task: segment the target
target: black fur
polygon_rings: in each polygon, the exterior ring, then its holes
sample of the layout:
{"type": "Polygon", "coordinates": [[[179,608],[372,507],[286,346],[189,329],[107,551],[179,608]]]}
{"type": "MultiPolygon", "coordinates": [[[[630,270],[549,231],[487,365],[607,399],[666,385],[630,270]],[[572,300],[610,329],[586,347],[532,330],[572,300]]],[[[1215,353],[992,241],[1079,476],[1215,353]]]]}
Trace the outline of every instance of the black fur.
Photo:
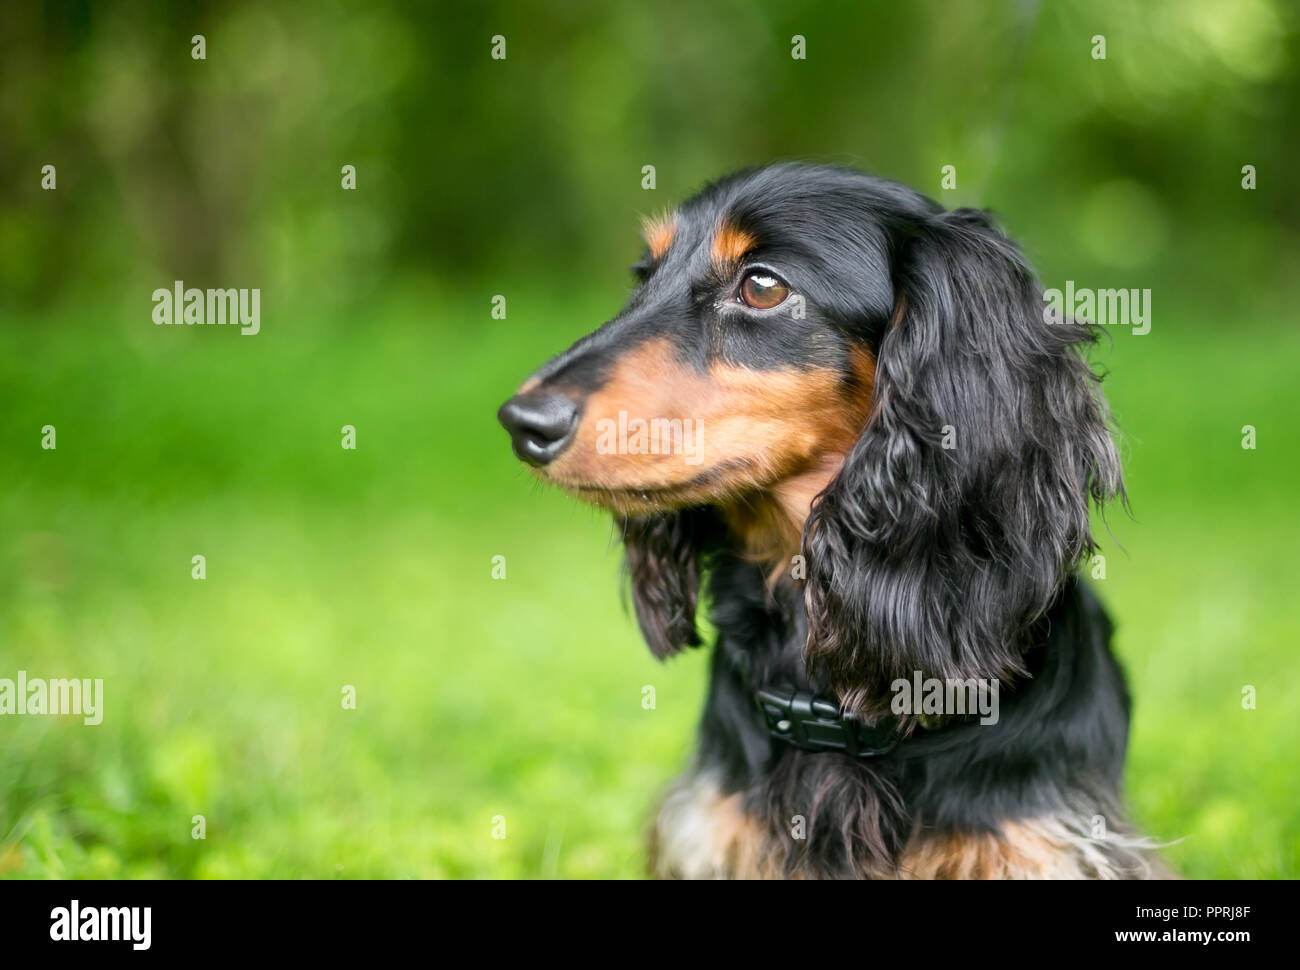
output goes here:
{"type": "Polygon", "coordinates": [[[1089,497],[1101,503],[1121,492],[1120,469],[1092,374],[1074,347],[1092,339],[1091,331],[1075,325],[1048,325],[1035,279],[1013,244],[995,230],[984,213],[962,210],[932,216],[914,227],[895,265],[895,282],[904,310],[879,343],[874,412],[839,476],[823,496],[806,525],[805,540],[810,570],[806,599],[812,624],[807,653],[811,663],[824,663],[845,706],[869,716],[881,714],[889,683],[918,669],[931,677],[1010,679],[1024,673],[1025,632],[1047,608],[1079,558],[1093,548],[1089,527],[1089,497]],[[941,445],[945,427],[953,437],[947,450],[941,445]]]}
{"type": "Polygon", "coordinates": [[[625,564],[641,632],[656,658],[663,659],[686,646],[699,646],[702,642],[696,628],[696,601],[700,583],[701,536],[696,534],[697,516],[687,512],[622,519],[622,531],[625,548],[625,564]]]}
{"type": "MultiPolygon", "coordinates": [[[[762,574],[751,565],[722,556],[709,579],[718,638],[696,769],[719,775],[727,790],[743,792],[748,811],[767,822],[776,863],[787,873],[859,878],[893,874],[906,841],[917,835],[996,833],[1005,821],[1069,815],[1083,822],[1099,814],[1115,832],[1127,830],[1119,799],[1130,707],[1122,674],[1108,647],[1111,627],[1095,597],[1080,581],[1070,577],[1032,630],[1021,663],[1026,673],[1014,687],[1001,690],[999,723],[985,727],[976,723],[915,735],[888,757],[861,761],[837,754],[805,752],[772,740],[753,711],[752,686],[782,680],[815,687],[803,659],[806,623],[798,595],[768,595],[762,574]],[[807,839],[797,841],[789,835],[794,816],[807,818],[807,839]]],[[[1122,854],[1116,865],[1141,872],[1141,861],[1122,854]]]]}

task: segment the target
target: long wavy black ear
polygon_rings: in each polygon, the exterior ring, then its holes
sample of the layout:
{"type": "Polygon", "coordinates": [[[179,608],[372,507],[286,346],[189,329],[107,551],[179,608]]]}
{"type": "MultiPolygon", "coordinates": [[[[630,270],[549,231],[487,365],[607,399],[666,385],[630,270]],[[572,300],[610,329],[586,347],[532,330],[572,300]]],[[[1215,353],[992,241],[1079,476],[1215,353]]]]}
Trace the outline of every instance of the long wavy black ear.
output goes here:
{"type": "Polygon", "coordinates": [[[625,568],[630,583],[635,611],[642,634],[654,655],[661,660],[689,646],[697,646],[702,642],[695,623],[701,568],[701,525],[698,512],[682,511],[621,520],[625,552],[625,568]]]}
{"type": "Polygon", "coordinates": [[[1072,323],[1047,323],[1037,282],[1014,244],[994,228],[987,213],[962,209],[925,218],[901,247],[893,277],[902,302],[878,349],[874,410],[844,466],[815,506],[804,531],[809,571],[805,594],[809,615],[808,663],[825,671],[846,708],[870,717],[888,710],[890,684],[898,677],[1010,678],[1020,673],[1024,633],[1050,604],[1066,576],[1092,547],[1088,504],[1123,494],[1121,474],[1097,380],[1078,350],[1095,339],[1095,331],[1072,323]]]}

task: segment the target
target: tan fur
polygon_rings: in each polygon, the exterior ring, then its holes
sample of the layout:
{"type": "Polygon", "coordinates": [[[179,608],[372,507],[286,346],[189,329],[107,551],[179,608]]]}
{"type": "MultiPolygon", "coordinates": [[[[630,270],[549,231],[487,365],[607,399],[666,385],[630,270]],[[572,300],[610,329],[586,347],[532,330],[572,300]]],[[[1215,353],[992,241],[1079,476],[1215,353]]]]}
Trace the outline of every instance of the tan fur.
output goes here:
{"type": "Polygon", "coordinates": [[[807,518],[813,501],[826,487],[842,467],[847,451],[833,449],[816,459],[807,470],[789,476],[773,484],[768,490],[748,496],[726,505],[723,510],[729,528],[742,542],[746,556],[749,560],[771,566],[771,583],[790,573],[794,556],[800,554],[803,524],[807,518]]]}
{"type": "Polygon", "coordinates": [[[1032,828],[1008,824],[1000,834],[948,836],[919,841],[904,854],[900,867],[903,878],[922,879],[943,879],[1044,878],[1053,872],[1068,867],[1071,861],[1067,846],[1055,844],[1032,828]]]}
{"type": "Polygon", "coordinates": [[[651,836],[651,873],[657,878],[693,879],[748,879],[771,878],[777,874],[764,864],[762,849],[765,838],[760,824],[742,811],[739,794],[723,796],[715,779],[708,774],[688,774],[676,783],[663,800],[651,836]]]}
{"type": "Polygon", "coordinates": [[[654,260],[660,260],[667,252],[675,237],[677,225],[675,213],[665,213],[655,217],[643,219],[643,236],[654,260]]]}
{"type": "Polygon", "coordinates": [[[757,543],[784,551],[801,529],[811,500],[835,473],[861,429],[870,403],[871,361],[865,353],[854,361],[859,378],[847,384],[833,368],[759,370],[718,364],[703,375],[677,359],[667,339],[649,341],[617,363],[605,386],[587,397],[573,444],[538,474],[584,498],[628,514],[705,501],[725,506],[730,501],[765,501],[758,494],[771,488],[771,500],[784,515],[779,541],[757,543]],[[698,463],[687,462],[682,454],[602,454],[599,448],[601,420],[617,422],[620,410],[631,418],[693,421],[698,431],[698,463]]]}
{"type": "MultiPolygon", "coordinates": [[[[955,835],[916,835],[905,848],[896,871],[880,871],[873,878],[964,880],[1015,879],[1107,879],[1169,877],[1155,861],[1150,841],[1116,832],[1097,836],[1084,831],[1083,820],[1065,816],[1052,816],[1006,823],[998,833],[955,835]]],[[[712,774],[690,772],[676,781],[662,802],[651,834],[651,874],[658,878],[701,879],[766,879],[782,877],[783,835],[768,833],[763,824],[744,812],[739,794],[724,794],[712,774]]],[[[835,873],[799,872],[793,878],[835,877],[835,873]]]]}
{"type": "Polygon", "coordinates": [[[1148,840],[1116,833],[1094,836],[1085,831],[1081,821],[1058,815],[1004,824],[1000,833],[915,837],[905,851],[900,862],[900,877],[914,879],[1101,879],[1144,878],[1153,874],[1150,852],[1154,847],[1148,840]]]}
{"type": "Polygon", "coordinates": [[[866,350],[855,349],[853,353],[854,383],[842,393],[849,411],[847,419],[835,430],[845,433],[828,436],[821,451],[807,468],[775,483],[766,491],[724,508],[731,531],[741,538],[748,557],[754,561],[766,563],[773,569],[769,580],[773,583],[790,572],[793,557],[801,552],[802,532],[814,500],[837,475],[862,428],[871,401],[874,382],[874,359],[866,350]]]}
{"type": "Polygon", "coordinates": [[[711,258],[714,268],[721,273],[729,273],[757,243],[754,236],[729,224],[724,223],[715,233],[710,249],[711,258]]]}

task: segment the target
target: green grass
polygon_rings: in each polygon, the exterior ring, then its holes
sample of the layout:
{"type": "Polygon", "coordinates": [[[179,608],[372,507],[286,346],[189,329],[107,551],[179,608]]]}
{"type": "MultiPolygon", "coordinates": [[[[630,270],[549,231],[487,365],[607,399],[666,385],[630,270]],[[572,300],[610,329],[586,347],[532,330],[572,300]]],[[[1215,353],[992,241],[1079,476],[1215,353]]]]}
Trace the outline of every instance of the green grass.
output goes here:
{"type": "MultiPolygon", "coordinates": [[[[642,836],[651,799],[688,756],[705,680],[702,653],[662,667],[650,660],[618,595],[618,557],[605,516],[538,487],[512,459],[494,408],[529,369],[599,317],[599,307],[512,302],[509,324],[454,306],[433,313],[400,305],[361,321],[282,320],[256,336],[64,316],[0,330],[0,675],[103,677],[105,722],[89,728],[74,718],[0,717],[0,876],[40,877],[635,877],[643,872],[642,836]],[[340,449],[341,425],[357,426],[358,451],[340,449]],[[38,448],[42,425],[57,426],[57,451],[38,448]],[[192,555],[207,556],[207,580],[190,578],[192,555]],[[356,685],[358,709],[342,709],[342,686],[356,685]],[[207,839],[190,838],[194,814],[206,816],[207,839]],[[506,556],[507,579],[492,579],[492,556],[506,556]],[[645,684],[656,687],[657,708],[642,709],[645,684]],[[506,838],[493,839],[494,816],[505,816],[506,838]]],[[[1187,876],[1300,876],[1300,787],[1294,769],[1294,729],[1300,709],[1300,613],[1293,594],[1296,399],[1286,392],[1299,343],[1294,335],[1208,331],[1116,337],[1108,392],[1126,432],[1126,464],[1136,519],[1113,512],[1102,593],[1119,625],[1118,646],[1137,697],[1127,793],[1141,827],[1174,845],[1168,858],[1187,876]],[[1241,425],[1258,426],[1259,450],[1240,449],[1241,425]],[[1241,709],[1244,684],[1258,688],[1258,709],[1241,709]]]]}

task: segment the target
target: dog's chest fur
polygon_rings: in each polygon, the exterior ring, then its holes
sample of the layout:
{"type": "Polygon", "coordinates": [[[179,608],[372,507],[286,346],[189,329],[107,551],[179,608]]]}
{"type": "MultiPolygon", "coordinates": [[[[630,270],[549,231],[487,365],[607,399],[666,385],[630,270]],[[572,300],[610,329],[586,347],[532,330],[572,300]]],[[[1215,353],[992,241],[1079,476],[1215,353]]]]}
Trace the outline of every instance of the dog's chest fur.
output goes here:
{"type": "Polygon", "coordinates": [[[712,661],[713,672],[693,763],[662,798],[651,832],[651,872],[661,878],[1125,878],[1151,874],[1150,842],[1131,834],[1118,808],[1118,785],[1127,726],[1127,695],[1106,643],[1110,628],[1092,596],[1072,581],[1045,624],[1043,641],[1033,647],[1033,676],[1006,694],[999,728],[974,728],[906,758],[861,761],[833,753],[800,751],[770,739],[752,703],[751,686],[778,681],[811,687],[801,657],[806,625],[795,584],[769,585],[763,568],[722,556],[714,564],[710,589],[719,639],[712,661]]]}

